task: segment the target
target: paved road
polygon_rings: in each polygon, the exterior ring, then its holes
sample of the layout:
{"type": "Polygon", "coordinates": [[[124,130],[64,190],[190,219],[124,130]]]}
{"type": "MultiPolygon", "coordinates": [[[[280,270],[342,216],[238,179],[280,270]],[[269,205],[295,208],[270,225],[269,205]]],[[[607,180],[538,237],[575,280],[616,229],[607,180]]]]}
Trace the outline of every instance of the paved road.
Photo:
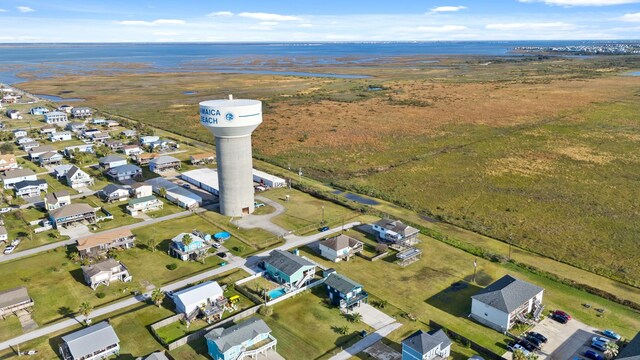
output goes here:
{"type": "Polygon", "coordinates": [[[400,323],[394,322],[394,323],[387,325],[362,339],[355,344],[330,358],[330,360],[348,360],[357,354],[363,351],[395,330],[403,325],[400,323]]]}
{"type": "MultiPolygon", "coordinates": [[[[79,316],[48,326],[40,328],[36,330],[6,341],[0,343],[0,351],[15,345],[57,332],[81,322],[86,319],[82,316],[79,316]]],[[[172,291],[186,286],[186,285],[206,279],[236,268],[243,267],[247,264],[247,260],[233,256],[229,261],[227,265],[184,279],[161,288],[163,291],[172,291]]],[[[94,310],[89,316],[92,318],[105,315],[142,302],[146,302],[152,292],[146,292],[146,293],[103,307],[94,310]]],[[[341,231],[342,227],[337,227],[326,232],[305,237],[295,237],[290,241],[278,247],[278,249],[286,250],[304,245],[317,240],[324,236],[341,231]]],[[[355,222],[345,225],[345,229],[361,224],[358,222],[355,222]]],[[[265,256],[272,250],[269,250],[257,255],[257,257],[265,256]]],[[[164,221],[166,217],[153,220],[164,221]]],[[[148,221],[143,224],[148,225],[148,221]]],[[[379,330],[382,332],[385,328],[379,330]]]]}
{"type": "MultiPolygon", "coordinates": [[[[14,253],[8,255],[0,254],[0,263],[17,259],[34,255],[39,253],[57,248],[75,244],[78,239],[83,237],[78,237],[58,242],[14,253]]],[[[147,221],[140,222],[120,227],[118,229],[134,229],[173,219],[190,215],[195,213],[191,211],[184,211],[178,213],[172,214],[147,221]]],[[[95,233],[96,234],[112,231],[117,229],[111,229],[95,233]]],[[[194,212],[200,212],[206,211],[203,209],[198,209],[194,212]]]]}

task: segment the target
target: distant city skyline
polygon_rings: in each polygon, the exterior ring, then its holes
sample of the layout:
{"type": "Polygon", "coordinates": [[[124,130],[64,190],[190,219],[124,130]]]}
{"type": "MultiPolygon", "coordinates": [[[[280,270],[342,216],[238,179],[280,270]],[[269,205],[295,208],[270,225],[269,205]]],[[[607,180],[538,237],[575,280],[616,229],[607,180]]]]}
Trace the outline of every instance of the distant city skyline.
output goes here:
{"type": "Polygon", "coordinates": [[[210,2],[191,0],[175,1],[76,1],[60,0],[54,1],[5,0],[0,3],[0,23],[4,24],[0,37],[0,43],[43,42],[236,42],[259,41],[419,41],[476,40],[591,40],[638,39],[640,32],[640,0],[502,0],[483,2],[467,0],[455,1],[345,1],[327,0],[320,2],[294,1],[222,1],[210,2]]]}

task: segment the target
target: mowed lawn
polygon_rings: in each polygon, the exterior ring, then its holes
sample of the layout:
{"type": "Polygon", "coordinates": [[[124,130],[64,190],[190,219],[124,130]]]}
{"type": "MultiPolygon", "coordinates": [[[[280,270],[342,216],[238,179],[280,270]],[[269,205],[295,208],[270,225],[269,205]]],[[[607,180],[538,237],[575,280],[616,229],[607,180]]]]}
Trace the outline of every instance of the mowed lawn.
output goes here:
{"type": "Polygon", "coordinates": [[[209,211],[199,214],[199,215],[216,224],[219,228],[232,234],[232,239],[225,241],[224,245],[236,255],[242,256],[280,244],[282,240],[265,230],[259,228],[249,229],[243,229],[236,226],[230,218],[213,211],[209,211]],[[244,247],[244,251],[238,251],[237,246],[244,247]]]}
{"type": "MultiPolygon", "coordinates": [[[[337,269],[337,271],[363,284],[366,290],[376,297],[384,299],[404,313],[410,313],[426,324],[431,319],[478,342],[482,345],[499,353],[504,352],[505,337],[468,319],[471,303],[470,296],[480,289],[506,274],[511,274],[524,280],[533,282],[545,288],[544,302],[548,309],[564,309],[576,318],[598,328],[614,328],[627,337],[634,335],[640,326],[640,314],[620,305],[524,271],[512,265],[502,265],[478,259],[477,284],[472,284],[474,256],[425,236],[420,235],[421,243],[417,246],[423,251],[422,260],[403,268],[394,263],[394,256],[373,263],[358,257],[348,262],[330,263],[318,257],[307,248],[302,251],[320,263],[337,269]],[[463,281],[468,286],[460,290],[452,290],[451,284],[463,281]],[[593,308],[606,308],[604,317],[598,317],[593,308]],[[591,309],[584,308],[581,303],[588,303],[592,305],[591,309]]],[[[357,234],[357,230],[349,230],[347,234],[353,233],[357,234]]]]}

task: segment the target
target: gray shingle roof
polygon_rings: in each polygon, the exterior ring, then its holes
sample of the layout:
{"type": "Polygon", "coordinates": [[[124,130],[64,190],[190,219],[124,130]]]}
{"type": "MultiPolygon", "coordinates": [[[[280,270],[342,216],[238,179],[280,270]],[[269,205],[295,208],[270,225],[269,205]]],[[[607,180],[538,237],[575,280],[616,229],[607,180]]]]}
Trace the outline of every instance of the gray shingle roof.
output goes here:
{"type": "Polygon", "coordinates": [[[176,158],[171,156],[163,155],[151,160],[151,163],[153,163],[156,165],[160,165],[169,164],[177,162],[180,163],[180,160],[176,158]]]}
{"type": "Polygon", "coordinates": [[[222,352],[225,352],[232,347],[237,346],[248,340],[252,339],[261,334],[268,333],[272,331],[265,322],[261,319],[255,317],[248,320],[225,329],[223,328],[217,328],[206,334],[205,338],[213,341],[222,352]]]}
{"type": "Polygon", "coordinates": [[[29,169],[13,169],[5,172],[5,174],[1,176],[3,180],[16,178],[33,175],[37,174],[33,171],[29,169]]]}
{"type": "Polygon", "coordinates": [[[0,292],[0,309],[22,303],[30,300],[31,299],[28,294],[26,287],[19,287],[0,292]]]}
{"type": "Polygon", "coordinates": [[[113,155],[108,155],[99,159],[99,163],[102,164],[121,161],[126,160],[126,159],[120,156],[111,154],[113,155]]]}
{"type": "Polygon", "coordinates": [[[112,269],[121,265],[119,262],[111,258],[101,262],[91,265],[81,267],[84,274],[89,275],[87,276],[92,277],[102,272],[106,271],[110,271],[112,269]]]}
{"type": "Polygon", "coordinates": [[[343,234],[339,235],[320,242],[323,245],[329,248],[337,251],[349,247],[355,247],[360,241],[343,234]]]}
{"type": "Polygon", "coordinates": [[[45,180],[37,179],[39,180],[24,180],[14,184],[15,189],[17,190],[21,190],[21,189],[33,186],[39,186],[43,184],[47,184],[45,180]]]}
{"type": "Polygon", "coordinates": [[[471,297],[481,302],[506,313],[510,313],[545,289],[515,278],[509,275],[506,275],[501,278],[480,291],[471,297]]]}
{"type": "Polygon", "coordinates": [[[326,285],[331,287],[343,294],[347,294],[355,288],[359,287],[362,288],[362,285],[361,285],[345,276],[336,273],[332,273],[326,278],[325,283],[326,285]]]}
{"type": "Polygon", "coordinates": [[[618,357],[615,358],[618,360],[640,360],[640,331],[629,343],[629,344],[620,351],[618,357]]]}
{"type": "Polygon", "coordinates": [[[402,341],[402,344],[407,346],[421,354],[426,354],[430,351],[435,348],[439,345],[441,349],[445,348],[451,345],[451,341],[446,335],[442,329],[432,333],[432,334],[419,330],[402,341]]]}
{"type": "Polygon", "coordinates": [[[109,171],[110,174],[122,174],[140,172],[143,170],[141,168],[135,165],[131,164],[125,164],[127,165],[123,165],[112,168],[109,171]]]}
{"type": "Polygon", "coordinates": [[[146,360],[169,360],[169,359],[165,354],[164,352],[156,352],[149,355],[149,356],[144,359],[146,360]]]}
{"type": "Polygon", "coordinates": [[[377,225],[386,229],[402,235],[404,236],[408,236],[413,234],[419,232],[419,230],[405,224],[398,220],[382,219],[376,222],[377,225]]]}
{"type": "Polygon", "coordinates": [[[119,190],[126,190],[123,186],[115,184],[109,183],[111,184],[106,185],[101,191],[108,196],[109,195],[119,190]]]}
{"type": "Polygon", "coordinates": [[[112,345],[119,343],[119,339],[111,326],[108,322],[104,321],[97,324],[62,337],[62,340],[66,343],[73,358],[77,359],[112,345]]]}
{"type": "Polygon", "coordinates": [[[57,219],[77,215],[88,213],[92,212],[95,213],[95,209],[89,205],[84,203],[79,203],[75,204],[70,204],[54,210],[52,210],[48,213],[55,219],[57,219]]]}
{"type": "Polygon", "coordinates": [[[314,266],[316,265],[307,260],[301,257],[295,255],[287,251],[277,250],[273,250],[265,261],[265,262],[276,268],[282,272],[290,276],[295,273],[303,267],[308,266],[314,266]]]}

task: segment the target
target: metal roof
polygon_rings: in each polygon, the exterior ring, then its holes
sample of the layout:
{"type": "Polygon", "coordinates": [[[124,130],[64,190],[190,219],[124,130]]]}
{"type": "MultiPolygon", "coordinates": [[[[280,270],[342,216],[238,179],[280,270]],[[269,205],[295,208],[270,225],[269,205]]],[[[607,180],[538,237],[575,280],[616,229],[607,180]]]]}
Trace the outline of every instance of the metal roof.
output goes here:
{"type": "Polygon", "coordinates": [[[101,164],[115,162],[124,161],[122,160],[126,161],[126,159],[125,158],[118,155],[110,154],[112,155],[108,155],[99,159],[99,163],[101,164]]]}
{"type": "Polygon", "coordinates": [[[39,186],[43,184],[47,184],[45,180],[37,179],[39,180],[25,180],[15,183],[14,186],[16,190],[20,190],[24,188],[35,186],[39,186]]]}
{"type": "Polygon", "coordinates": [[[205,338],[211,340],[215,343],[219,350],[225,352],[231,348],[240,345],[246,341],[253,339],[259,335],[262,334],[271,332],[271,330],[265,322],[261,319],[253,317],[253,318],[225,329],[223,328],[218,328],[214,329],[205,335],[205,338]]]}
{"type": "Polygon", "coordinates": [[[177,299],[184,305],[184,308],[188,308],[192,305],[197,305],[202,303],[211,298],[217,298],[223,296],[223,290],[216,281],[207,281],[200,284],[174,293],[172,298],[177,299]]]}
{"type": "Polygon", "coordinates": [[[65,336],[61,338],[66,344],[73,358],[78,359],[97,351],[118,343],[120,341],[112,327],[108,322],[104,321],[94,325],[83,329],[65,336]]]}
{"type": "Polygon", "coordinates": [[[640,360],[640,332],[621,350],[616,358],[618,360],[640,360]]]}
{"type": "Polygon", "coordinates": [[[149,356],[144,359],[146,360],[169,360],[169,359],[165,354],[164,352],[156,352],[149,355],[149,356]]]}
{"type": "Polygon", "coordinates": [[[277,250],[273,250],[264,262],[267,263],[284,273],[288,275],[292,275],[298,271],[302,268],[308,266],[314,266],[316,265],[307,260],[301,257],[295,255],[287,251],[277,250]]]}
{"type": "Polygon", "coordinates": [[[95,209],[89,205],[84,203],[79,203],[75,204],[70,204],[54,210],[52,210],[48,213],[55,219],[62,218],[75,215],[83,214],[91,212],[95,213],[95,209]]]}
{"type": "Polygon", "coordinates": [[[341,293],[346,294],[350,292],[355,288],[361,287],[363,286],[343,275],[334,272],[329,275],[325,280],[325,284],[330,287],[335,289],[341,293]]]}
{"type": "Polygon", "coordinates": [[[506,275],[501,278],[480,291],[471,297],[472,298],[506,313],[510,313],[544,290],[543,288],[515,278],[510,275],[506,275]]]}
{"type": "Polygon", "coordinates": [[[156,165],[170,164],[176,162],[180,163],[180,160],[174,157],[166,155],[162,155],[150,161],[156,165]]]}
{"type": "Polygon", "coordinates": [[[155,196],[151,195],[149,196],[147,196],[139,198],[130,199],[128,202],[129,205],[133,205],[146,202],[157,200],[157,199],[155,196]]]}
{"type": "Polygon", "coordinates": [[[442,349],[447,347],[451,345],[451,341],[446,335],[442,329],[437,331],[430,334],[423,331],[419,330],[402,341],[402,344],[407,346],[421,354],[426,354],[438,346],[442,349]]]}

